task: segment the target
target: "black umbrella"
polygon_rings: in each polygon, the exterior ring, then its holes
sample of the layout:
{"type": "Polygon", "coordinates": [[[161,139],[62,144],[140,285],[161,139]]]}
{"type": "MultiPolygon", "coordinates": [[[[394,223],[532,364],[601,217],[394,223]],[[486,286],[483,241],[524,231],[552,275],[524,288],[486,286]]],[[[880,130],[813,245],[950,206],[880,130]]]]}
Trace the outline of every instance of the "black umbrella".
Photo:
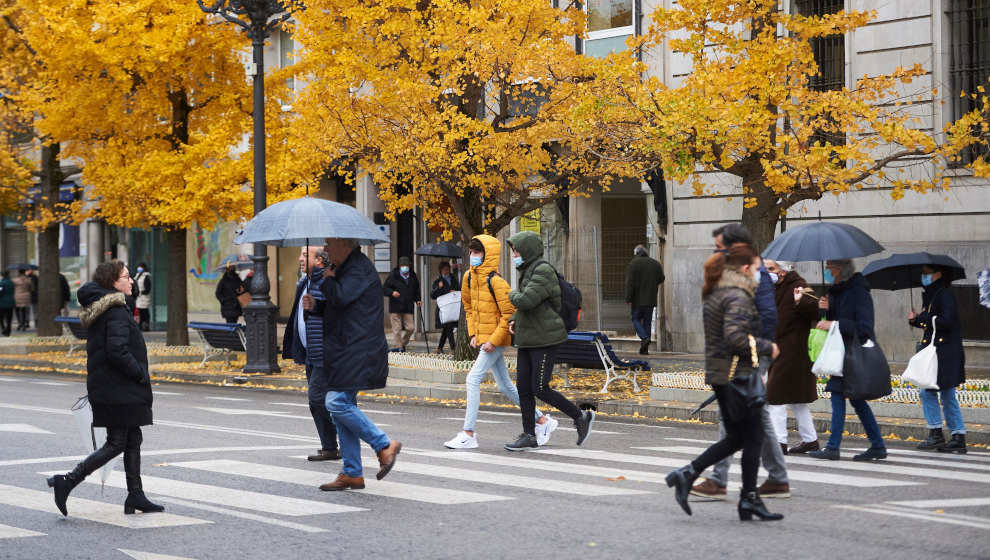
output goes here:
{"type": "Polygon", "coordinates": [[[815,222],[788,229],[767,246],[762,255],[764,259],[791,261],[819,261],[851,259],[881,252],[885,249],[871,237],[860,229],[847,224],[831,222],[815,222]]]}
{"type": "Polygon", "coordinates": [[[425,244],[415,251],[415,255],[424,256],[456,258],[460,258],[464,255],[461,247],[453,243],[442,241],[438,241],[425,244]]]}
{"type": "Polygon", "coordinates": [[[222,259],[219,265],[215,270],[216,273],[224,272],[228,265],[233,265],[236,270],[244,270],[253,268],[253,263],[250,259],[250,255],[228,255],[222,259]]]}
{"type": "MultiPolygon", "coordinates": [[[[872,289],[888,290],[892,291],[922,287],[921,278],[921,266],[938,267],[942,269],[942,277],[948,282],[966,278],[965,270],[957,261],[946,255],[935,255],[925,252],[903,254],[895,254],[887,258],[871,262],[863,269],[863,275],[869,282],[872,289]]],[[[913,308],[913,291],[911,296],[913,308]]]]}
{"type": "Polygon", "coordinates": [[[33,264],[20,263],[16,264],[7,265],[6,270],[22,270],[20,269],[26,270],[30,269],[31,270],[38,270],[38,266],[33,264]]]}

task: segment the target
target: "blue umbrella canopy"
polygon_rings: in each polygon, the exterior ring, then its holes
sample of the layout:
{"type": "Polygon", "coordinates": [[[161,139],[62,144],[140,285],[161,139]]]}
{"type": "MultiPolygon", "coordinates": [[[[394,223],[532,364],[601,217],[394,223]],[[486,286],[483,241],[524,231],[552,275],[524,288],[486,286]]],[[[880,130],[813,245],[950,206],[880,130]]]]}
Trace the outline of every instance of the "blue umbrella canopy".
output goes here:
{"type": "Polygon", "coordinates": [[[362,244],[372,244],[389,241],[386,234],[368,218],[349,205],[306,196],[301,198],[276,203],[260,212],[246,224],[242,232],[238,233],[233,241],[237,244],[258,243],[280,247],[303,246],[310,244],[320,244],[326,238],[339,238],[356,239],[362,244]]]}
{"type": "Polygon", "coordinates": [[[949,256],[919,252],[920,253],[894,254],[887,258],[871,262],[861,271],[870,284],[872,289],[897,290],[921,287],[921,267],[926,265],[932,267],[940,267],[943,271],[943,276],[947,281],[951,281],[966,278],[964,267],[949,256]]]}
{"type": "Polygon", "coordinates": [[[815,222],[788,229],[767,246],[762,255],[764,259],[791,261],[821,261],[851,259],[881,252],[885,249],[870,236],[858,228],[847,224],[830,222],[815,222]]]}

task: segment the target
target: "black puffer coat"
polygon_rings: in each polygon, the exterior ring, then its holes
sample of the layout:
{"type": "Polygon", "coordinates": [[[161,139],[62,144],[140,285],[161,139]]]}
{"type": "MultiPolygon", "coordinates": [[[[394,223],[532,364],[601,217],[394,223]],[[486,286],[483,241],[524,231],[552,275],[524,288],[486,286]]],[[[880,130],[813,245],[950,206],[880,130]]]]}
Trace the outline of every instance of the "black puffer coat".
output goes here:
{"type": "Polygon", "coordinates": [[[754,370],[752,363],[752,353],[749,342],[749,335],[755,337],[757,356],[770,356],[772,352],[772,342],[759,336],[761,329],[761,321],[754,303],[754,294],[757,284],[753,279],[733,270],[725,269],[712,292],[703,299],[703,311],[705,343],[706,382],[710,385],[723,385],[729,383],[729,375],[733,359],[738,357],[735,374],[741,377],[751,374],[754,370]]]}
{"type": "Polygon", "coordinates": [[[235,320],[242,315],[242,309],[238,299],[239,295],[247,291],[247,286],[239,277],[236,272],[225,272],[218,284],[215,291],[215,296],[220,303],[221,307],[221,316],[227,319],[235,320]]]}
{"type": "Polygon", "coordinates": [[[152,424],[152,395],[145,342],[131,310],[127,307],[125,295],[121,292],[105,289],[89,281],[78,290],[78,301],[83,308],[80,314],[82,326],[87,329],[87,386],[89,401],[93,410],[93,425],[100,427],[142,426],[152,424]]]}

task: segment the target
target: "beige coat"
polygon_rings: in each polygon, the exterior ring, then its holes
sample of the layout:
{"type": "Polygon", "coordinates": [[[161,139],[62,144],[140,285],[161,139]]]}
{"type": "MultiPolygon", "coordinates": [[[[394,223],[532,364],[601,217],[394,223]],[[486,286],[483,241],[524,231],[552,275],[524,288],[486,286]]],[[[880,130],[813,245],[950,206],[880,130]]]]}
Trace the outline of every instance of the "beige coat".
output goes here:
{"type": "Polygon", "coordinates": [[[31,304],[31,294],[33,290],[33,285],[29,277],[24,275],[20,275],[12,279],[15,287],[14,291],[15,307],[29,307],[31,304]]]}

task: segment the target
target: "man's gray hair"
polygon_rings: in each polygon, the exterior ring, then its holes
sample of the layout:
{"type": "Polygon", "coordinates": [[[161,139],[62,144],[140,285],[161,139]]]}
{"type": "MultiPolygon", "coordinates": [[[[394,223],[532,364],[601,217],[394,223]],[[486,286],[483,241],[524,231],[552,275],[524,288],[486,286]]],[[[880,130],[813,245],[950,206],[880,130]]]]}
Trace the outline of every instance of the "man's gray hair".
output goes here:
{"type": "Polygon", "coordinates": [[[648,256],[648,252],[645,246],[641,244],[638,244],[634,249],[634,254],[640,256],[648,256]]]}
{"type": "Polygon", "coordinates": [[[779,268],[785,272],[792,272],[795,267],[795,263],[791,261],[784,261],[778,260],[774,262],[776,262],[779,268]]]}
{"type": "Polygon", "coordinates": [[[848,280],[856,273],[856,269],[855,265],[851,259],[837,259],[833,260],[829,260],[825,263],[828,265],[840,265],[840,275],[836,279],[836,283],[844,282],[848,280]]]}

